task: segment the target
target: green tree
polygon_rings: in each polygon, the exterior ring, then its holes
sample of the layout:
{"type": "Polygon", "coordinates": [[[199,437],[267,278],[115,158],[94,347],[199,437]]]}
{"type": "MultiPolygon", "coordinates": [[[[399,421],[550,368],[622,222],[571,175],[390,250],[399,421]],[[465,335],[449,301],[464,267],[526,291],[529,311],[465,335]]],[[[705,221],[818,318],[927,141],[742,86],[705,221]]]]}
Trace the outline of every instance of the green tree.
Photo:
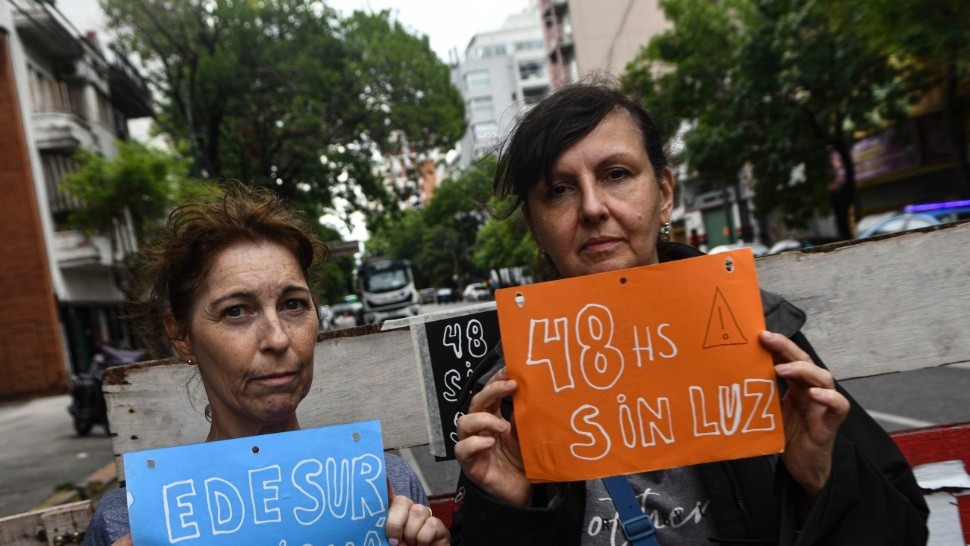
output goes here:
{"type": "Polygon", "coordinates": [[[78,168],[63,179],[60,188],[79,199],[81,205],[68,215],[68,221],[71,226],[89,233],[103,233],[109,236],[113,250],[119,250],[116,227],[126,225],[126,215],[130,214],[137,237],[140,241],[150,227],[166,215],[173,203],[188,193],[206,191],[206,187],[186,176],[187,164],[165,152],[147,147],[135,141],[118,141],[118,157],[110,159],[85,149],[80,149],[73,155],[78,168]]]}
{"type": "Polygon", "coordinates": [[[160,131],[171,136],[192,157],[197,173],[217,179],[235,179],[271,187],[284,197],[300,203],[314,215],[324,214],[338,196],[353,209],[374,215],[398,212],[398,199],[374,173],[373,157],[401,153],[402,141],[416,154],[457,141],[464,129],[462,100],[448,80],[447,67],[432,53],[426,38],[409,35],[386,11],[375,14],[358,13],[345,20],[319,0],[104,0],[105,9],[122,49],[138,57],[160,103],[155,120],[160,131]]]}
{"type": "Polygon", "coordinates": [[[947,132],[964,185],[964,193],[970,196],[970,160],[967,153],[967,144],[961,122],[964,118],[970,94],[965,91],[970,82],[970,3],[963,0],[936,0],[929,2],[922,0],[826,0],[824,4],[843,31],[860,34],[868,41],[875,51],[892,56],[907,73],[907,81],[916,100],[941,91],[947,132]]]}
{"type": "Polygon", "coordinates": [[[419,286],[434,286],[453,283],[456,277],[460,284],[482,276],[484,271],[476,266],[474,260],[475,242],[481,227],[487,217],[485,210],[495,166],[494,159],[487,159],[446,179],[435,191],[432,200],[422,208],[408,211],[400,218],[384,224],[371,237],[366,246],[368,255],[410,260],[419,286]]]}
{"type": "Polygon", "coordinates": [[[827,192],[841,238],[852,237],[851,209],[855,198],[855,176],[850,149],[857,137],[902,117],[905,103],[898,70],[886,55],[875,54],[859,36],[837,32],[818,0],[735,0],[713,3],[702,0],[667,0],[661,3],[674,28],[652,39],[626,72],[623,82],[627,90],[645,89],[647,107],[673,107],[677,119],[686,121],[684,160],[698,178],[725,185],[738,177],[742,166],[750,165],[755,181],[756,205],[764,213],[780,208],[787,223],[796,225],[805,222],[827,192]],[[830,154],[836,153],[845,167],[839,183],[835,184],[830,154]]]}

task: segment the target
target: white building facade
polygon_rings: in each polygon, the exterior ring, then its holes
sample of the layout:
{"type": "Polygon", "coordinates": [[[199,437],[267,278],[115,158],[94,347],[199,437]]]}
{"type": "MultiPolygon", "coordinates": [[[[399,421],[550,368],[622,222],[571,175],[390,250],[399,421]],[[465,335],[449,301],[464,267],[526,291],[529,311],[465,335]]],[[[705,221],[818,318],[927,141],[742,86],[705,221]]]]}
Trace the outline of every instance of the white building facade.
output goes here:
{"type": "Polygon", "coordinates": [[[458,166],[467,167],[475,160],[496,151],[521,114],[549,93],[549,77],[540,16],[536,5],[509,17],[500,29],[476,34],[468,44],[463,61],[452,68],[453,83],[460,91],[465,101],[468,128],[461,142],[458,166]]]}

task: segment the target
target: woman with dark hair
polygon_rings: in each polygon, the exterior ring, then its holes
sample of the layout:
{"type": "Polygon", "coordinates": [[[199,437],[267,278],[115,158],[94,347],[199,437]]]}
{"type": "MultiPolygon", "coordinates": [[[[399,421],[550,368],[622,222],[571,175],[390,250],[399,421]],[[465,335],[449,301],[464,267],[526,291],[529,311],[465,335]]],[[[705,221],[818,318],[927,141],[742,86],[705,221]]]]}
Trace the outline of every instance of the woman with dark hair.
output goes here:
{"type": "MultiPolygon", "coordinates": [[[[925,543],[927,508],[908,465],[888,435],[838,386],[800,330],[805,313],[776,294],[762,292],[767,330],[760,335],[761,344],[774,355],[776,373],[785,393],[782,401],[786,446],[782,454],[691,466],[626,476],[640,507],[652,521],[660,544],[742,544],[909,545],[925,543]]],[[[582,84],[564,87],[534,107],[521,120],[502,151],[494,184],[495,193],[510,202],[509,215],[519,207],[543,258],[564,278],[694,257],[702,253],[688,246],[668,242],[675,182],[653,120],[636,102],[605,86],[582,84]]],[[[455,454],[463,471],[458,490],[462,503],[452,530],[456,544],[609,545],[625,543],[615,507],[601,479],[575,483],[532,484],[525,478],[515,424],[504,402],[517,388],[516,382],[508,378],[500,351],[480,377],[491,377],[471,399],[467,414],[459,419],[455,454]]]]}
{"type": "MultiPolygon", "coordinates": [[[[208,400],[206,414],[211,424],[206,442],[300,429],[295,409],[309,391],[313,374],[313,354],[319,323],[312,288],[316,267],[326,257],[326,249],[302,215],[287,207],[272,192],[235,186],[220,196],[201,196],[173,210],[165,227],[142,249],[131,269],[132,285],[126,292],[133,322],[149,343],[155,357],[169,356],[173,349],[187,365],[196,366],[208,400]]],[[[449,544],[448,531],[440,520],[432,516],[424,489],[411,468],[399,456],[385,455],[387,479],[396,494],[390,502],[386,527],[391,544],[442,546],[449,544]]],[[[131,544],[125,490],[118,490],[104,497],[85,536],[85,545],[131,544]]]]}

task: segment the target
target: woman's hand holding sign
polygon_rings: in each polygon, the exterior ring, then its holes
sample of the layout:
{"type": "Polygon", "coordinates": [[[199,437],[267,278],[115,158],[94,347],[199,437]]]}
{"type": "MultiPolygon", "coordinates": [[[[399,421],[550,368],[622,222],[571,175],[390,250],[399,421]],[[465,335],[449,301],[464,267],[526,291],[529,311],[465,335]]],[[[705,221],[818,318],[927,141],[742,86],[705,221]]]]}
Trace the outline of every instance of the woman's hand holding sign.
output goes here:
{"type": "Polygon", "coordinates": [[[515,392],[517,385],[514,380],[510,380],[506,370],[502,369],[492,377],[484,389],[472,398],[468,414],[459,418],[457,425],[459,440],[454,449],[455,455],[465,474],[490,496],[508,503],[524,506],[531,501],[532,487],[525,475],[516,429],[513,423],[503,417],[500,410],[501,400],[515,392]]]}
{"type": "Polygon", "coordinates": [[[828,481],[831,473],[833,447],[838,429],[848,414],[850,404],[846,397],[836,390],[833,376],[829,371],[814,364],[809,356],[787,337],[766,331],[761,334],[761,344],[773,353],[777,375],[786,380],[788,388],[782,402],[785,436],[785,452],[780,456],[788,472],[805,490],[812,502],[828,481]]]}
{"type": "Polygon", "coordinates": [[[419,503],[415,503],[408,497],[395,495],[390,481],[388,481],[389,507],[386,526],[388,539],[392,546],[448,546],[450,542],[450,533],[441,520],[435,517],[429,507],[419,503]]]}

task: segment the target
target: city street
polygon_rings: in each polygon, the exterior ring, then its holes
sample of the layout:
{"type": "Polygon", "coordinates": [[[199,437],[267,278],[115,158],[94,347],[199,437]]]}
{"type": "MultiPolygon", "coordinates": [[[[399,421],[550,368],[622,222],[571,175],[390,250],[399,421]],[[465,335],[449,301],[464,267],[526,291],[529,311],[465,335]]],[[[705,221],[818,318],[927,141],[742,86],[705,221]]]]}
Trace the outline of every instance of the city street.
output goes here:
{"type": "Polygon", "coordinates": [[[101,427],[95,427],[88,437],[76,436],[72,419],[66,408],[70,402],[69,394],[20,402],[0,404],[0,437],[3,443],[0,455],[0,517],[27,511],[53,493],[58,486],[74,486],[112,460],[111,440],[101,427]]]}
{"type": "MultiPolygon", "coordinates": [[[[78,437],[73,429],[71,418],[66,410],[70,396],[62,395],[22,402],[0,404],[0,437],[5,442],[0,454],[0,517],[26,511],[52,494],[57,486],[77,484],[112,460],[111,442],[100,427],[96,427],[88,437],[78,437]]],[[[970,391],[970,365],[956,365],[940,368],[846,381],[843,385],[888,431],[953,422],[970,421],[970,408],[966,393],[970,391]]],[[[418,470],[430,495],[452,492],[459,472],[455,461],[436,462],[427,447],[421,446],[400,452],[418,470]]],[[[425,312],[458,308],[462,303],[423,306],[425,312]]]]}

